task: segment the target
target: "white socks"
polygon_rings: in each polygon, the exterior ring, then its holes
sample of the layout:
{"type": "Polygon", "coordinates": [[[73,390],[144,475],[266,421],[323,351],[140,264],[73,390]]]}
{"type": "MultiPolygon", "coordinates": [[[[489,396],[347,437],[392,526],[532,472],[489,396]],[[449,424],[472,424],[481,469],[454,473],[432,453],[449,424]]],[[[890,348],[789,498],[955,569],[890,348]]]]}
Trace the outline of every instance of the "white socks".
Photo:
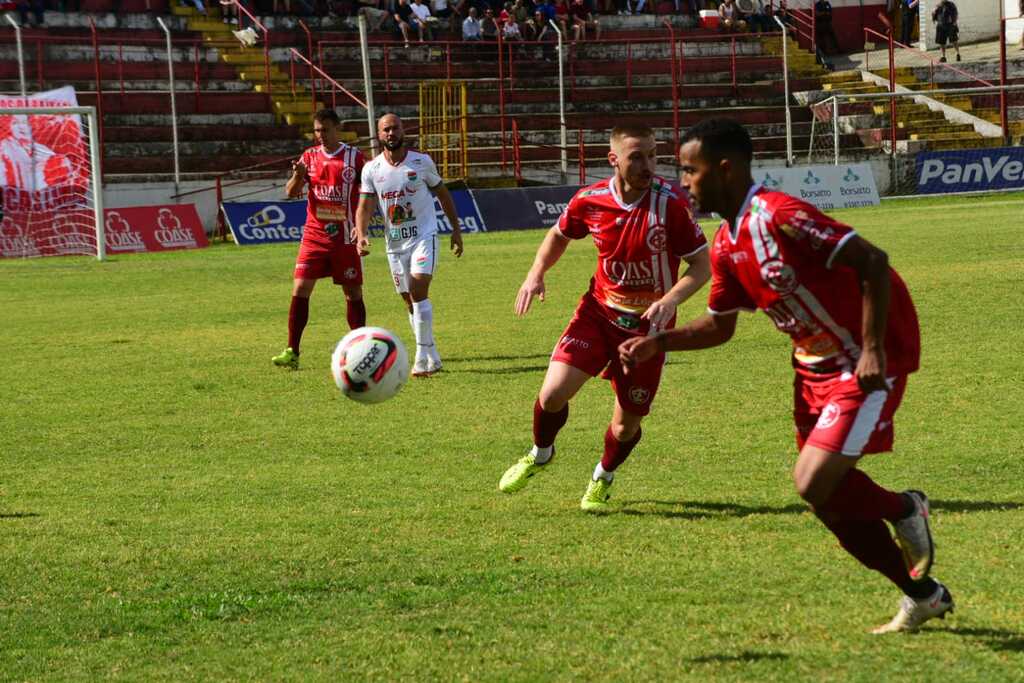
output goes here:
{"type": "Polygon", "coordinates": [[[413,312],[410,317],[417,344],[417,358],[422,353],[433,360],[440,361],[435,345],[433,330],[433,320],[432,305],[429,299],[417,302],[413,302],[413,312]]]}
{"type": "Polygon", "coordinates": [[[595,469],[592,477],[595,482],[599,479],[604,479],[610,484],[613,480],[614,476],[614,472],[609,472],[605,470],[599,461],[595,469]]]}
{"type": "Polygon", "coordinates": [[[551,458],[553,454],[553,446],[542,448],[534,445],[531,451],[535,458],[535,464],[540,465],[546,464],[551,458]]]}

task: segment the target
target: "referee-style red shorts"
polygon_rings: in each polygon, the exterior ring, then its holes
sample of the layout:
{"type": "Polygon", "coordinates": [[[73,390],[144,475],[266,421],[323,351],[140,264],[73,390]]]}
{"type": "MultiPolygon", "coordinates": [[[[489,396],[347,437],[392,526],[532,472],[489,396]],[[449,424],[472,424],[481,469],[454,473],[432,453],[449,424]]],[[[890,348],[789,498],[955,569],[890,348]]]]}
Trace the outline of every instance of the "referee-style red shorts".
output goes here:
{"type": "Polygon", "coordinates": [[[552,353],[551,360],[561,362],[581,370],[592,376],[601,374],[602,378],[610,380],[619,403],[625,411],[642,416],[649,414],[652,402],[657,392],[665,360],[665,353],[660,353],[651,359],[631,369],[627,375],[620,363],[617,348],[621,343],[637,334],[617,327],[603,315],[597,304],[585,296],[552,353]]]}
{"type": "Polygon", "coordinates": [[[861,389],[854,374],[846,372],[817,379],[797,374],[794,383],[794,418],[798,450],[806,443],[830,452],[853,456],[891,451],[894,443],[894,415],[901,402],[907,384],[907,375],[889,378],[889,391],[876,391],[866,395],[861,389]]]}
{"type": "Polygon", "coordinates": [[[307,225],[301,242],[294,271],[294,279],[318,279],[332,276],[334,284],[345,285],[362,285],[363,279],[361,259],[355,244],[345,244],[340,234],[333,238],[320,231],[310,229],[307,225]]]}

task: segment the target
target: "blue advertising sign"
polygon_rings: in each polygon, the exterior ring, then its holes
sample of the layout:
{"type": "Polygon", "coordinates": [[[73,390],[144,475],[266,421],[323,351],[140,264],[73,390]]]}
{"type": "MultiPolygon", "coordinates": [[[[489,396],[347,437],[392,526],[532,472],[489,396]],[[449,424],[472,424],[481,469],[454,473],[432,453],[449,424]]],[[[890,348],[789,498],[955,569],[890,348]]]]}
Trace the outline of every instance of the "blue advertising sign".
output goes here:
{"type": "Polygon", "coordinates": [[[579,190],[579,186],[550,186],[528,188],[477,190],[473,192],[489,230],[506,230],[548,228],[555,223],[574,194],[579,190]]]}
{"type": "MultiPolygon", "coordinates": [[[[307,212],[305,200],[274,202],[224,202],[222,206],[228,225],[237,244],[242,245],[297,241],[301,239],[307,212]]],[[[466,190],[455,190],[451,192],[462,232],[485,232],[486,227],[471,192],[466,190]]],[[[451,226],[435,196],[434,202],[437,215],[439,232],[451,233],[451,226]]],[[[371,221],[370,237],[383,237],[383,218],[378,210],[371,221]]]]}
{"type": "Polygon", "coordinates": [[[1001,148],[918,153],[916,166],[918,193],[924,194],[1024,188],[1024,147],[1006,147],[1001,148]]]}
{"type": "Polygon", "coordinates": [[[297,241],[301,240],[302,232],[306,217],[306,201],[265,202],[224,202],[222,206],[227,223],[237,244],[244,245],[297,241]]]}

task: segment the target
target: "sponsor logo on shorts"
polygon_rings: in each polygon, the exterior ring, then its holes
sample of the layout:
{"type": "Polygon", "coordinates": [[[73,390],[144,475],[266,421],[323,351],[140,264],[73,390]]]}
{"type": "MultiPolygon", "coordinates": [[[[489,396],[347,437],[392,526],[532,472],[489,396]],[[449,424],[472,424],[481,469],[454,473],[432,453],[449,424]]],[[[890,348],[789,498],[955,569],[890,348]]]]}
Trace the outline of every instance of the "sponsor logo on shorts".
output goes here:
{"type": "Polygon", "coordinates": [[[567,335],[561,339],[560,345],[564,347],[573,346],[577,346],[582,349],[589,349],[591,345],[590,343],[584,340],[567,335]]]}
{"type": "Polygon", "coordinates": [[[624,314],[618,316],[615,322],[616,325],[625,329],[630,329],[630,330],[638,328],[640,324],[640,319],[636,316],[624,314]]]}
{"type": "Polygon", "coordinates": [[[829,402],[824,408],[816,424],[816,429],[827,429],[836,424],[841,414],[841,410],[837,404],[833,402],[829,402]]]}
{"type": "Polygon", "coordinates": [[[650,395],[650,391],[643,387],[632,387],[629,392],[629,398],[634,404],[641,405],[648,401],[650,395]]]}
{"type": "Polygon", "coordinates": [[[349,267],[344,271],[343,275],[345,279],[352,280],[356,278],[357,272],[355,268],[349,267]]]}

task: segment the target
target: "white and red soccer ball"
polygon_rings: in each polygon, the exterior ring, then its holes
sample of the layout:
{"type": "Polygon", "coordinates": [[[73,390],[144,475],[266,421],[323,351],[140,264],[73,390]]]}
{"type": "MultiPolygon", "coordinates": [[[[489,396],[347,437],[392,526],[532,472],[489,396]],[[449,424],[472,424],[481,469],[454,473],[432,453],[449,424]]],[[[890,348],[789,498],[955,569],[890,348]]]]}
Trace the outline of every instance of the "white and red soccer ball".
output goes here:
{"type": "Polygon", "coordinates": [[[396,395],[409,377],[409,364],[407,352],[399,338],[387,330],[379,327],[363,327],[351,331],[340,341],[333,352],[331,367],[335,383],[345,396],[360,403],[379,403],[396,395]]]}

